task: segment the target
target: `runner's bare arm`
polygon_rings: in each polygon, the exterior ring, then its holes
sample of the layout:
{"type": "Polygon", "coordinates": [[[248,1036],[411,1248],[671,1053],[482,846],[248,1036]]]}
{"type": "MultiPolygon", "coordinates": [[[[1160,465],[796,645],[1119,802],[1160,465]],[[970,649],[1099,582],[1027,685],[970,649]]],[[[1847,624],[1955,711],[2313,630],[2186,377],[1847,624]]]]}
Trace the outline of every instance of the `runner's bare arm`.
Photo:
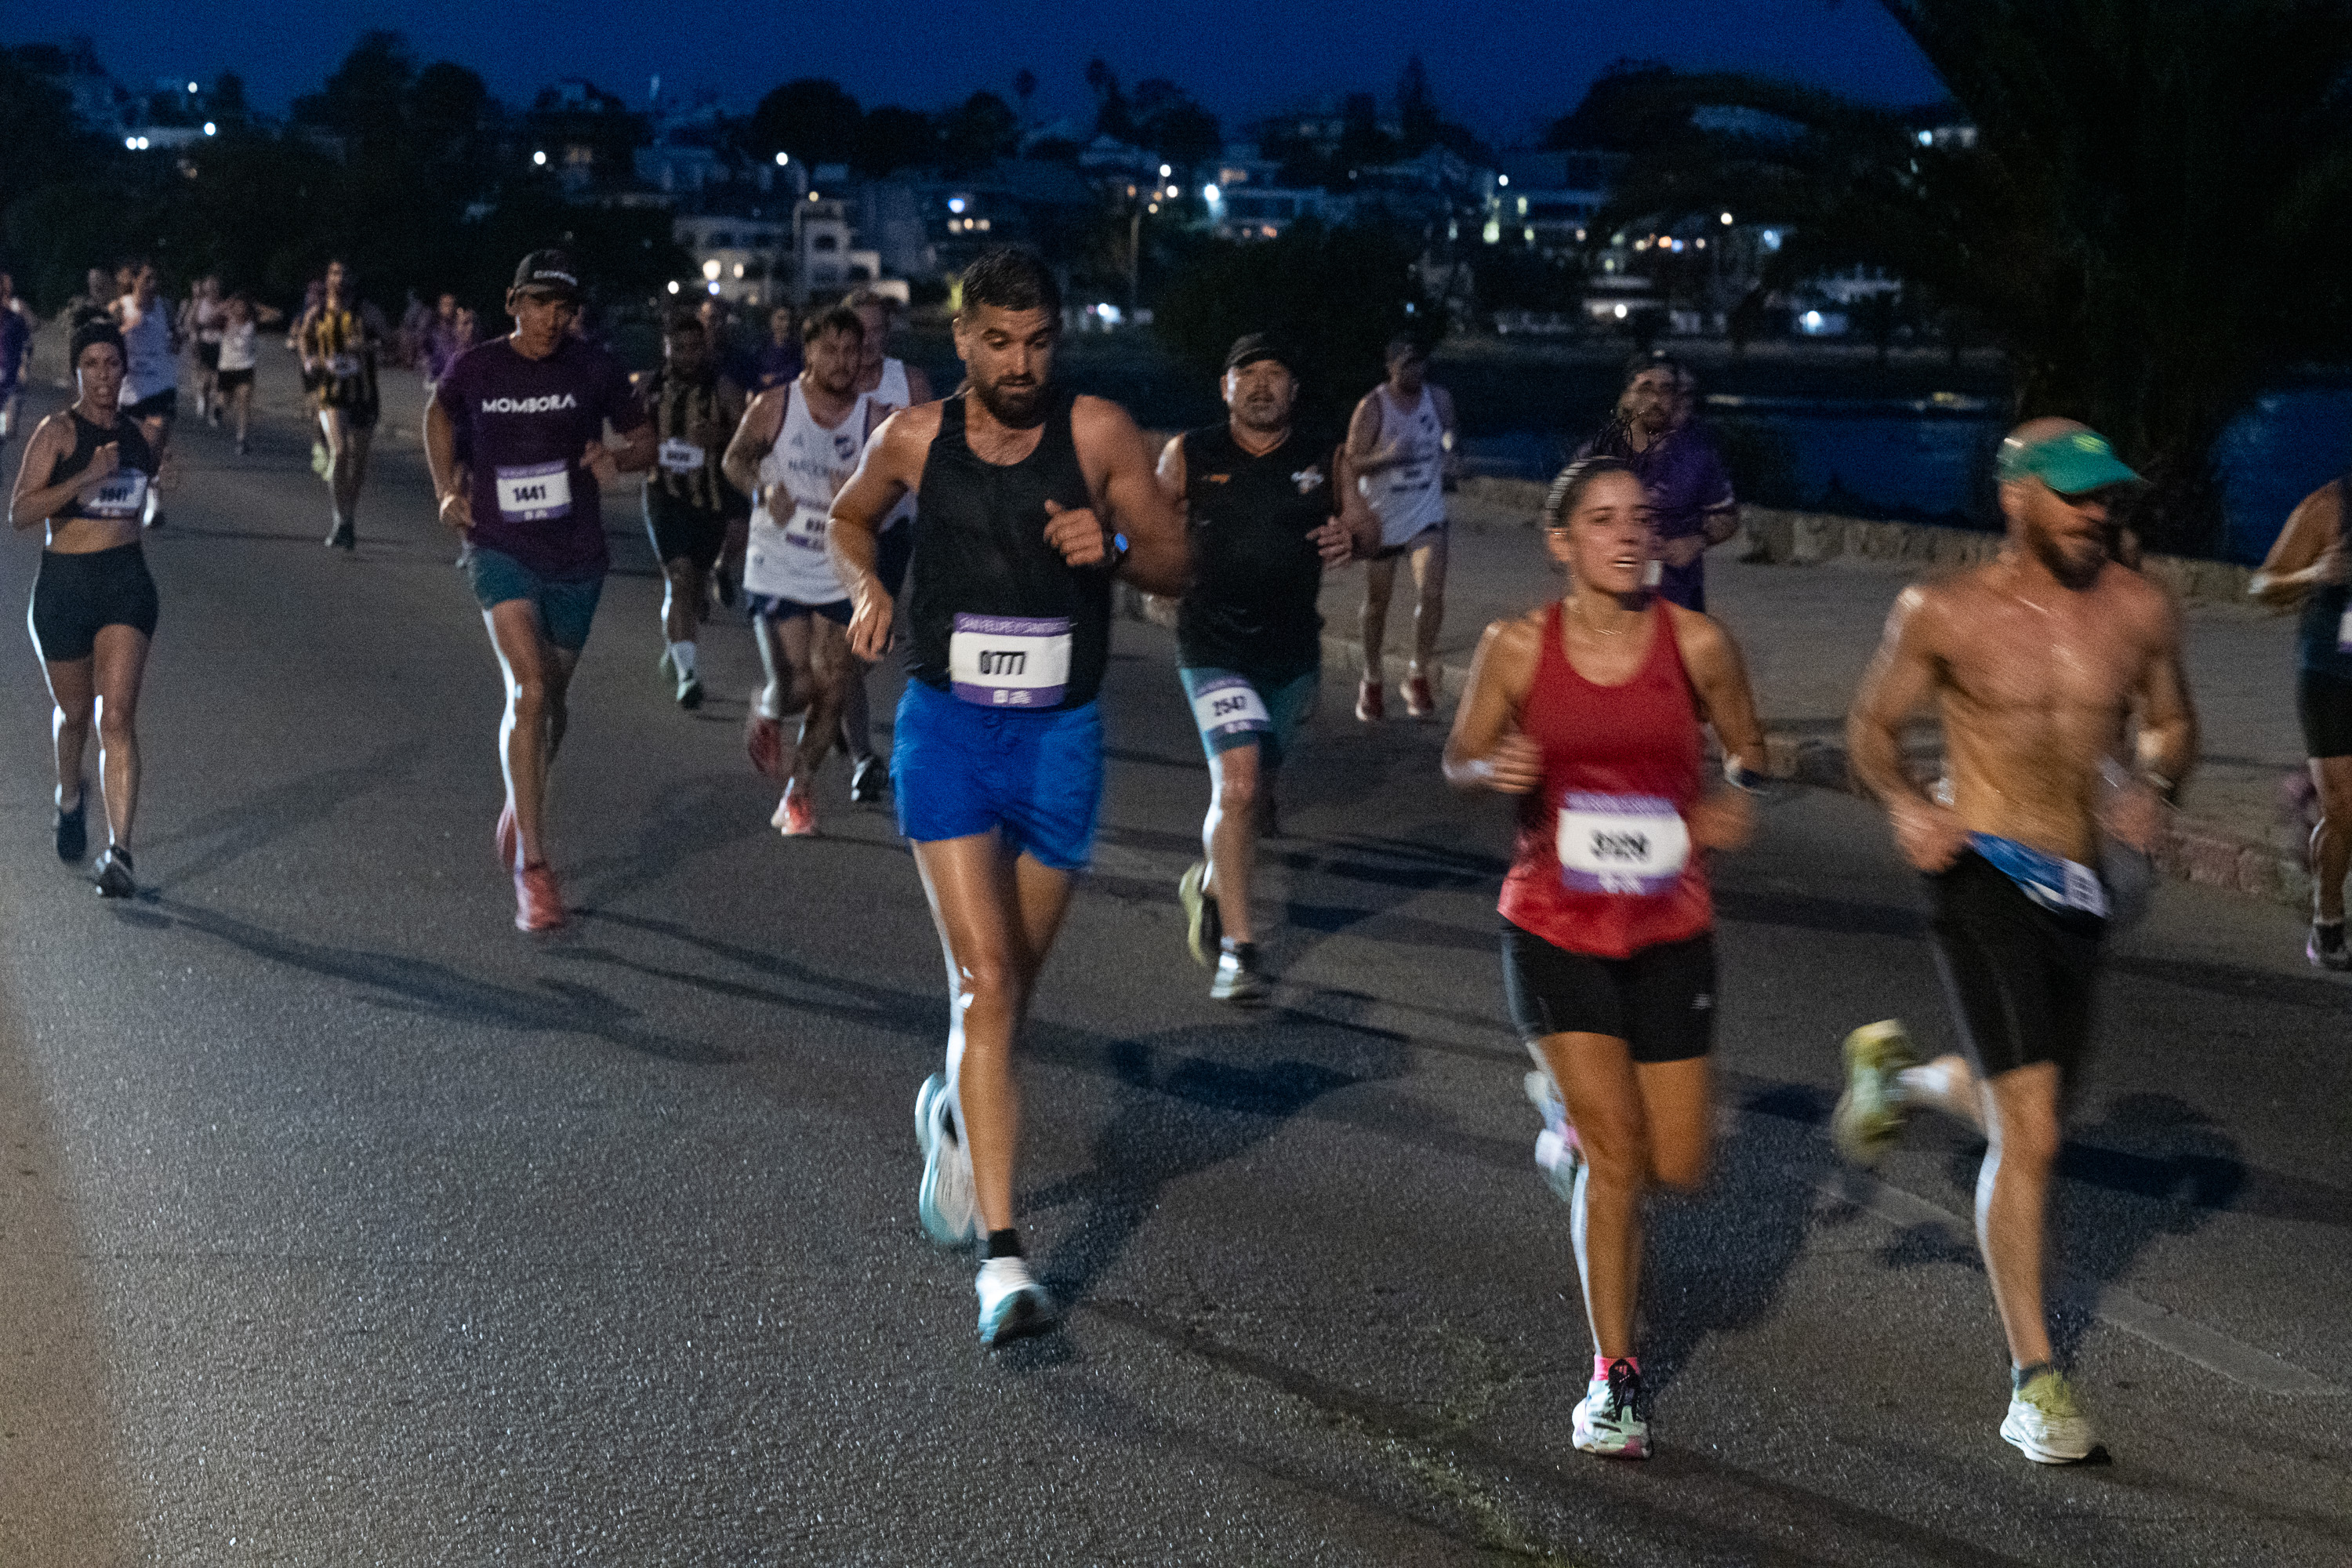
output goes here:
{"type": "Polygon", "coordinates": [[[1517,717],[1526,702],[1540,652],[1546,613],[1539,610],[1528,616],[1491,623],[1480,638],[1464,697],[1444,751],[1443,766],[1448,784],[1460,790],[1486,789],[1507,795],[1524,795],[1539,785],[1542,767],[1538,748],[1517,729],[1517,717]]]}
{"type": "Polygon", "coordinates": [[[722,472],[738,491],[757,500],[761,498],[757,468],[772,448],[780,431],[787,388],[778,388],[758,394],[745,409],[722,457],[722,472]]]}
{"type": "Polygon", "coordinates": [[[1113,530],[1127,536],[1129,553],[1117,574],[1146,593],[1172,596],[1182,594],[1190,579],[1190,549],[1183,518],[1155,480],[1149,441],[1124,408],[1106,399],[1080,395],[1071,413],[1074,443],[1097,507],[1072,510],[1048,503],[1047,538],[1073,567],[1103,563],[1113,530]]]}
{"type": "Polygon", "coordinates": [[[119,465],[119,447],[113,442],[100,447],[89,469],[57,484],[36,483],[32,476],[53,474],[58,459],[70,451],[73,441],[69,418],[54,414],[40,422],[26,445],[12,494],[10,511],[12,526],[19,531],[45,523],[80,492],[113,472],[119,465]]]}
{"type": "Polygon", "coordinates": [[[1887,806],[1898,847],[1915,868],[1935,872],[1948,868],[1966,843],[1966,829],[1956,814],[1923,795],[1906,769],[1901,742],[1904,725],[1932,696],[1940,673],[1932,643],[1939,607],[1925,588],[1906,587],[1891,611],[1883,642],[1865,673],[1846,722],[1850,766],[1863,786],[1887,806]]]}
{"type": "Polygon", "coordinates": [[[857,468],[834,499],[826,531],[826,552],[854,605],[847,640],[854,654],[869,664],[881,658],[888,647],[895,607],[876,570],[879,527],[904,495],[919,489],[922,468],[940,424],[941,405],[930,402],[894,413],[867,440],[857,468]]]}
{"type": "Polygon", "coordinates": [[[1752,688],[1739,647],[1721,624],[1702,614],[1669,605],[1680,654],[1702,704],[1703,717],[1713,728],[1727,754],[1749,772],[1762,774],[1768,766],[1764,731],[1757,713],[1752,688]]]}
{"type": "Polygon", "coordinates": [[[1180,516],[1189,517],[1189,508],[1185,498],[1188,478],[1181,436],[1170,438],[1161,451],[1155,476],[1161,491],[1178,510],[1180,516]]]}
{"type": "Polygon", "coordinates": [[[649,419],[631,430],[619,433],[616,443],[592,443],[592,447],[599,449],[608,458],[613,468],[622,473],[635,473],[648,471],[654,465],[656,447],[653,425],[649,419]]]}
{"type": "Polygon", "coordinates": [[[1348,441],[1344,440],[1336,447],[1331,460],[1334,483],[1338,490],[1340,521],[1349,535],[1350,548],[1348,559],[1370,555],[1380,546],[1380,522],[1356,482],[1359,469],[1348,441]]]}
{"type": "Polygon", "coordinates": [[[2333,480],[2307,497],[2295,507],[2264,560],[2249,582],[2249,594],[2269,606],[2294,607],[2314,587],[2343,582],[2347,574],[2342,548],[2342,486],[2333,480]]]}
{"type": "Polygon", "coordinates": [[[2162,618],[2160,636],[2132,700],[2138,729],[2136,753],[2144,778],[2151,775],[2172,786],[2168,793],[2176,795],[2198,763],[2200,731],[2181,661],[2182,637],[2179,613],[2168,596],[2162,597],[2159,609],[2162,618]]]}
{"type": "Polygon", "coordinates": [[[437,396],[427,401],[424,425],[423,442],[429,472],[437,498],[438,515],[445,524],[462,532],[473,525],[467,486],[462,482],[457,459],[454,426],[437,396]]]}
{"type": "Polygon", "coordinates": [[[1381,400],[1376,391],[1365,395],[1358,404],[1351,417],[1346,447],[1353,474],[1360,477],[1371,475],[1396,465],[1397,448],[1381,449],[1379,444],[1382,427],[1381,400]]]}

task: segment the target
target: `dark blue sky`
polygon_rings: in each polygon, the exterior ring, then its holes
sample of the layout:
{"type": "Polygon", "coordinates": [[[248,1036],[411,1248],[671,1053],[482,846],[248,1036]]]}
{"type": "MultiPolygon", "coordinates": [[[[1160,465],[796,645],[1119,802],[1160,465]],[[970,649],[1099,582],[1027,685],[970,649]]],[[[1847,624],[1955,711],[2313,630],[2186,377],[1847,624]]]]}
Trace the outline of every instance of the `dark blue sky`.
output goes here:
{"type": "Polygon", "coordinates": [[[422,59],[450,58],[478,70],[502,100],[526,103],[534,88],[560,76],[585,76],[636,104],[656,71],[668,91],[709,87],[745,108],[771,85],[801,75],[835,77],[866,104],[891,101],[933,109],[983,86],[1010,96],[1012,77],[1025,65],[1039,77],[1041,116],[1087,110],[1084,63],[1100,54],[1128,84],[1153,75],[1176,79],[1229,123],[1350,88],[1389,93],[1408,54],[1423,54],[1443,107],[1488,138],[1508,142],[1573,105],[1598,70],[1620,57],[1654,58],[1685,68],[1738,68],[1801,79],[1886,102],[1912,103],[1942,96],[1925,63],[1874,0],[1639,0],[1631,4],[1511,4],[1505,0],[1360,0],[1309,6],[1254,0],[1171,0],[1150,7],[1075,0],[866,0],[816,5],[710,0],[585,0],[529,7],[417,0],[112,0],[101,10],[60,16],[60,29],[89,30],[110,70],[129,82],[239,71],[257,103],[274,111],[322,79],[365,26],[399,28],[422,59]]]}

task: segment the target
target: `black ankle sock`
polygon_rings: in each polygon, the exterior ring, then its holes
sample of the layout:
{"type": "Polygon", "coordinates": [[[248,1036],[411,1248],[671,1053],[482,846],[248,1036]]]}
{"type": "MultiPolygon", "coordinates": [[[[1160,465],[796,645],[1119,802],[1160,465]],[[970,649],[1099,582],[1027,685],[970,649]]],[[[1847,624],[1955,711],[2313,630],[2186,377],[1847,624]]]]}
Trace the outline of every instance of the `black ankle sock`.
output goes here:
{"type": "Polygon", "coordinates": [[[2012,1367],[2012,1383],[2013,1392],[2021,1392],[2035,1377],[2056,1370],[2053,1363],[2047,1362],[2040,1362],[2027,1366],[2012,1367]]]}
{"type": "Polygon", "coordinates": [[[1016,1228],[1012,1227],[989,1231],[987,1235],[983,1260],[990,1260],[1001,1258],[1020,1258],[1024,1256],[1016,1228]]]}

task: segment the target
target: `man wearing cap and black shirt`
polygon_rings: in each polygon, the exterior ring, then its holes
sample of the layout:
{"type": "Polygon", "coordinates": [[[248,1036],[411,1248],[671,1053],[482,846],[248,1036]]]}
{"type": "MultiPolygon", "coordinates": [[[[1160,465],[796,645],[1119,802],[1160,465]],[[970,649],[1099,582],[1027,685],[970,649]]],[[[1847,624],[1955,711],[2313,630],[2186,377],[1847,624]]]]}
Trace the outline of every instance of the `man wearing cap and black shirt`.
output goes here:
{"type": "Polygon", "coordinates": [[[1854,773],[1888,807],[1899,851],[1928,879],[1932,942],[1967,1052],[1919,1065],[1898,1022],[1857,1028],[1845,1042],[1847,1089],[1833,1115],[1832,1134],[1847,1157],[1874,1163],[1916,1105],[1936,1106],[1976,1124],[1990,1144],[1978,1188],[1978,1233],[2011,1356],[2012,1396],[2000,1435],[2037,1463],[2085,1459],[2097,1442],[2066,1378],[2054,1367],[2043,1302],[2046,1204],[2067,1105],[2087,1048],[2101,942],[2113,918],[2127,918],[2131,862],[2154,847],[2167,809],[2196,757],[2197,726],[2181,667],[2179,612],[2158,586],[2108,559],[2108,509],[2124,486],[2139,482],[2101,437],[2070,421],[2040,418],[2019,426],[2002,444],[1998,476],[2009,543],[1997,561],[1952,579],[1904,591],[1847,722],[1854,773]],[[1901,739],[1909,718],[1932,699],[1938,708],[1948,751],[1948,784],[1924,793],[1908,771],[1901,739]]]}
{"type": "Polygon", "coordinates": [[[1216,970],[1211,996],[1244,1005],[1264,1003],[1271,989],[1258,965],[1248,896],[1262,802],[1271,801],[1273,775],[1314,705],[1319,682],[1322,621],[1316,605],[1324,565],[1347,560],[1379,526],[1346,481],[1345,453],[1337,437],[1295,433],[1291,419],[1299,388],[1284,349],[1264,334],[1249,334],[1233,344],[1220,385],[1230,419],[1171,439],[1157,468],[1160,489],[1185,510],[1194,575],[1178,607],[1179,672],[1209,760],[1213,794],[1203,828],[1204,859],[1188,868],[1178,887],[1187,915],[1188,944],[1195,960],[1216,970]]]}
{"type": "Polygon", "coordinates": [[[577,268],[566,252],[541,249],[524,258],[506,299],[514,331],[466,352],[451,367],[426,409],[424,440],[443,520],[472,543],[467,570],[506,679],[500,747],[508,795],[497,826],[498,853],[515,881],[519,928],[537,931],[563,925],[565,913],[542,839],[546,772],[565,730],[567,688],[585,642],[609,562],[601,517],[599,485],[651,467],[656,450],[652,423],[618,362],[571,332],[583,297],[577,268]],[[608,422],[620,438],[609,448],[603,439],[608,422]]]}

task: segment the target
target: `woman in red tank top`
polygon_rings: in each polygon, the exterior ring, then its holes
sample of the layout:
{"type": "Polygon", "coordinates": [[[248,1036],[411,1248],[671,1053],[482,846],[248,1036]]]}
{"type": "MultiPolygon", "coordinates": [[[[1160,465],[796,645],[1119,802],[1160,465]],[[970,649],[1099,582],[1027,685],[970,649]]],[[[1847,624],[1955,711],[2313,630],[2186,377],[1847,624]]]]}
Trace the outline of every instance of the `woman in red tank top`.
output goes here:
{"type": "Polygon", "coordinates": [[[1754,817],[1747,792],[1762,782],[1764,739],[1738,648],[1714,620],[1657,599],[1644,585],[1655,546],[1644,489],[1625,463],[1601,457],[1573,464],[1557,478],[1545,507],[1546,545],[1570,580],[1560,602],[1486,628],[1444,755],[1450,783],[1521,797],[1517,843],[1500,900],[1507,991],[1517,1027],[1544,1070],[1528,1075],[1528,1091],[1547,1118],[1537,1163],[1575,1213],[1578,1258],[1596,1352],[1593,1377],[1571,1423],[1576,1447],[1637,1459],[1651,1452],[1633,1330],[1642,1247],[1641,1203],[1652,1185],[1696,1188],[1708,1163],[1711,1111],[1706,1062],[1717,1005],[1706,854],[1744,844],[1754,817]],[[1714,727],[1731,786],[1708,788],[1702,723],[1714,727]]]}

